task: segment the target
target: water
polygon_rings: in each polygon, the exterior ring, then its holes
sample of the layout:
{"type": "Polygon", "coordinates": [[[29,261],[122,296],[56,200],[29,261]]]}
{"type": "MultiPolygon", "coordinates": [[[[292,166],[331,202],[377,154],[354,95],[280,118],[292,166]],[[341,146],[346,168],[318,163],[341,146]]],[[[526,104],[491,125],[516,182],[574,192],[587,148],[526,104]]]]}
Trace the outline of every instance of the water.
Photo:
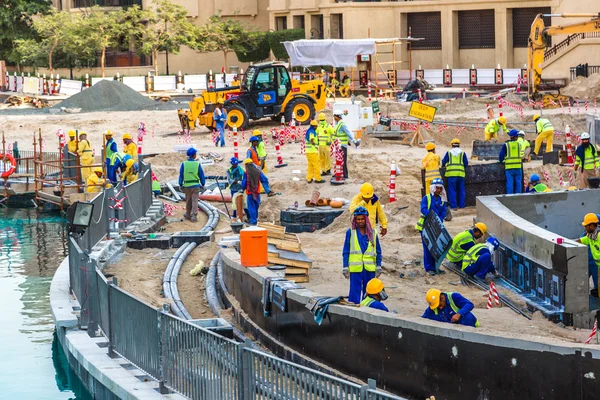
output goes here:
{"type": "Polygon", "coordinates": [[[66,399],[91,400],[92,398],[69,367],[55,334],[50,308],[49,291],[53,274],[67,253],[65,223],[59,216],[47,214],[38,214],[33,210],[1,209],[0,214],[0,291],[2,303],[2,311],[0,315],[0,399],[45,400],[66,399]]]}

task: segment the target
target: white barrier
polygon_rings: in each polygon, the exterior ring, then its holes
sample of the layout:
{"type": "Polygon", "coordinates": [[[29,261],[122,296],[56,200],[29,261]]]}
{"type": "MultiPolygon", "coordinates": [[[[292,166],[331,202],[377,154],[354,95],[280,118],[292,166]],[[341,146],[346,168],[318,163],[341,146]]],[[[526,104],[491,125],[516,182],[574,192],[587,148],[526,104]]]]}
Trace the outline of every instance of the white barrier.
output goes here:
{"type": "Polygon", "coordinates": [[[195,90],[207,90],[207,79],[206,75],[184,75],[183,80],[184,85],[186,90],[190,89],[195,90]]]}
{"type": "Polygon", "coordinates": [[[508,85],[517,84],[518,77],[521,73],[521,69],[503,69],[503,84],[508,85]]]}
{"type": "Polygon", "coordinates": [[[17,87],[17,92],[19,93],[23,93],[23,77],[19,76],[16,77],[17,87]]]}
{"type": "Polygon", "coordinates": [[[107,77],[103,78],[97,77],[95,78],[91,78],[91,84],[92,86],[98,83],[98,82],[107,80],[110,81],[114,80],[114,78],[112,77],[107,77]]]}
{"type": "Polygon", "coordinates": [[[495,70],[493,69],[477,69],[477,83],[478,85],[489,84],[495,84],[495,70]]]}
{"type": "Polygon", "coordinates": [[[154,76],[154,80],[153,91],[176,91],[176,76],[154,76]]]}
{"type": "Polygon", "coordinates": [[[223,82],[223,74],[216,74],[215,77],[216,88],[224,88],[225,86],[231,86],[231,84],[235,75],[236,74],[226,74],[225,73],[226,85],[223,82]]]}
{"type": "Polygon", "coordinates": [[[443,85],[444,81],[443,80],[444,75],[443,73],[443,69],[432,69],[430,70],[424,70],[424,78],[428,83],[438,85],[443,85]]]}
{"type": "Polygon", "coordinates": [[[146,89],[146,76],[136,76],[134,77],[123,77],[123,84],[124,84],[134,90],[140,92],[144,92],[146,89]]]}
{"type": "Polygon", "coordinates": [[[40,94],[40,79],[33,77],[25,77],[25,80],[23,89],[23,93],[28,94],[40,94]]]}
{"type": "Polygon", "coordinates": [[[76,94],[81,92],[82,90],[83,83],[82,82],[78,80],[74,80],[62,79],[60,88],[59,92],[60,94],[71,95],[76,94]]]}
{"type": "Polygon", "coordinates": [[[470,76],[469,69],[453,69],[452,72],[452,84],[461,85],[469,85],[470,83],[470,76]]]}

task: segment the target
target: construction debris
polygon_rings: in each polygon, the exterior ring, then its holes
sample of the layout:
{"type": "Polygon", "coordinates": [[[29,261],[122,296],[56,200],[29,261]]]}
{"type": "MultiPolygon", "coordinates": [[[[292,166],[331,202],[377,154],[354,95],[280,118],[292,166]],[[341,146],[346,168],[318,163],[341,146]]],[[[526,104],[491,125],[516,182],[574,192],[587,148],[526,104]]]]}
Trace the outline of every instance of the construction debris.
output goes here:
{"type": "Polygon", "coordinates": [[[48,101],[41,99],[37,97],[23,96],[11,96],[6,99],[5,104],[9,104],[9,106],[19,107],[26,104],[30,104],[36,108],[43,108],[49,106],[48,101]]]}
{"type": "Polygon", "coordinates": [[[268,258],[269,266],[285,266],[285,278],[291,281],[298,283],[309,282],[309,270],[312,266],[312,262],[302,250],[300,240],[297,235],[286,233],[284,227],[278,225],[267,223],[259,223],[258,226],[267,230],[268,244],[268,258]]]}

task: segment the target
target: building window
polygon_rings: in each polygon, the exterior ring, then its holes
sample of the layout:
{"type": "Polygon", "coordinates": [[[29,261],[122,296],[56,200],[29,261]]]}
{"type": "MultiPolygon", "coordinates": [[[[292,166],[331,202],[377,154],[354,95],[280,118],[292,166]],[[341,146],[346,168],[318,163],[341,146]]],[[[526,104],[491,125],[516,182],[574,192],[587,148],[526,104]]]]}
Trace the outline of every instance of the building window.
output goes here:
{"type": "Polygon", "coordinates": [[[303,16],[293,16],[293,28],[296,29],[304,29],[305,27],[305,17],[303,16]]]}
{"type": "Polygon", "coordinates": [[[331,39],[343,39],[343,18],[342,14],[330,14],[330,33],[331,39]]]}
{"type": "Polygon", "coordinates": [[[285,16],[281,16],[279,17],[275,17],[275,30],[277,31],[282,30],[286,30],[287,28],[287,17],[285,16]]]}
{"type": "Polygon", "coordinates": [[[142,6],[142,0],[73,0],[73,8],[85,8],[90,7],[96,5],[103,7],[127,7],[135,5],[142,6]]]}
{"type": "Polygon", "coordinates": [[[407,24],[410,30],[410,35],[414,38],[423,38],[423,40],[411,42],[411,49],[416,50],[420,49],[427,50],[438,50],[442,48],[441,21],[441,12],[424,12],[422,13],[407,13],[407,24]]]}
{"type": "Polygon", "coordinates": [[[324,37],[324,19],[322,14],[317,14],[315,15],[311,15],[311,23],[310,38],[313,39],[323,39],[324,37]]]}
{"type": "Polygon", "coordinates": [[[495,22],[494,9],[488,10],[458,11],[459,46],[459,49],[476,49],[495,48],[495,22]]]}
{"type": "MultiPolygon", "coordinates": [[[[513,47],[518,48],[524,48],[528,47],[528,41],[530,34],[531,26],[535,17],[539,14],[551,14],[551,7],[539,7],[537,8],[516,8],[512,10],[513,41],[513,47]]],[[[551,26],[551,17],[542,17],[546,26],[551,26]]],[[[551,42],[547,43],[550,47],[551,42]]]]}

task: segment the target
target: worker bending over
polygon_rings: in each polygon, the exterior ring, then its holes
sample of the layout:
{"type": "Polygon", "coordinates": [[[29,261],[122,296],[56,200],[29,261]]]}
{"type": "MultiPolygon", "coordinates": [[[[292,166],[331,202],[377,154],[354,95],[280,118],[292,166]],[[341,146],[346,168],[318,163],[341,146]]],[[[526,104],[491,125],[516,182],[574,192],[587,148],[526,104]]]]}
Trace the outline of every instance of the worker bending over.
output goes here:
{"type": "Polygon", "coordinates": [[[319,158],[321,173],[321,175],[331,175],[331,166],[330,149],[332,138],[333,133],[333,129],[330,124],[326,120],[326,115],[323,113],[319,113],[318,118],[318,124],[316,130],[318,139],[319,151],[319,158]]]}
{"type": "Polygon", "coordinates": [[[226,171],[229,187],[231,192],[233,211],[233,218],[239,218],[241,222],[243,218],[244,201],[243,196],[242,182],[244,175],[244,169],[239,164],[239,160],[233,156],[230,160],[231,167],[226,171]]]}
{"type": "Polygon", "coordinates": [[[338,140],[341,148],[343,159],[343,178],[348,180],[348,171],[347,160],[348,146],[350,142],[356,144],[353,136],[351,132],[342,119],[344,114],[340,111],[336,111],[334,114],[334,119],[336,123],[334,130],[334,139],[338,140]]]}
{"type": "Polygon", "coordinates": [[[87,135],[85,132],[81,132],[79,136],[79,140],[77,149],[77,153],[80,158],[80,163],[82,167],[81,172],[82,180],[87,182],[87,179],[90,175],[92,171],[91,165],[93,164],[94,160],[93,150],[90,143],[87,139],[87,135]]]}
{"type": "Polygon", "coordinates": [[[484,280],[488,273],[497,274],[492,258],[493,254],[499,248],[499,241],[493,237],[489,237],[485,243],[476,244],[467,251],[462,261],[462,271],[466,274],[472,277],[474,276],[484,280]]]}
{"type": "Polygon", "coordinates": [[[574,171],[578,171],[578,189],[584,189],[590,187],[588,179],[597,177],[597,169],[600,168],[600,164],[596,147],[590,143],[590,136],[588,132],[583,132],[580,137],[581,139],[581,145],[576,148],[575,155],[575,163],[573,167],[574,171]]]}
{"type": "Polygon", "coordinates": [[[263,134],[260,130],[257,129],[253,131],[253,135],[258,139],[258,143],[256,147],[257,156],[259,161],[262,172],[266,174],[267,172],[266,162],[267,154],[266,148],[264,143],[263,134]]]}
{"type": "Polygon", "coordinates": [[[184,218],[193,222],[197,222],[198,207],[198,203],[200,191],[204,189],[205,183],[205,178],[201,164],[196,160],[197,150],[194,148],[189,148],[186,154],[188,159],[181,164],[178,181],[180,188],[183,188],[186,200],[186,211],[184,215],[184,218]]]}
{"type": "Polygon", "coordinates": [[[523,162],[530,162],[531,145],[529,141],[525,139],[525,134],[522,130],[518,132],[518,137],[517,142],[519,143],[520,149],[520,156],[523,162]]]}
{"type": "Polygon", "coordinates": [[[445,177],[447,178],[448,186],[448,201],[452,209],[456,211],[458,206],[460,208],[465,208],[466,198],[465,183],[466,169],[468,166],[468,160],[465,152],[460,149],[460,140],[456,138],[451,141],[452,149],[448,151],[442,160],[442,165],[446,166],[445,177]]]}
{"type": "Polygon", "coordinates": [[[498,118],[490,120],[484,129],[485,141],[489,141],[493,139],[496,141],[497,139],[497,135],[501,128],[506,132],[508,131],[506,124],[506,118],[502,116],[498,118]]]}
{"type": "Polygon", "coordinates": [[[348,300],[356,304],[360,304],[366,294],[366,287],[368,282],[372,279],[380,276],[381,271],[382,254],[379,239],[377,233],[372,227],[369,220],[367,208],[362,207],[357,207],[353,213],[352,226],[346,233],[343,249],[343,274],[345,278],[350,280],[350,286],[348,300]]]}
{"type": "Polygon", "coordinates": [[[433,257],[426,244],[422,234],[424,221],[431,210],[443,221],[446,215],[446,207],[447,209],[446,199],[447,199],[442,179],[441,178],[437,178],[432,181],[432,184],[429,189],[430,193],[423,197],[420,206],[421,215],[415,227],[415,229],[421,233],[422,243],[423,247],[424,259],[423,263],[425,271],[430,275],[434,275],[437,273],[444,274],[445,271],[436,271],[435,259],[433,257]]]}
{"type": "Polygon", "coordinates": [[[546,140],[546,148],[545,152],[548,153],[553,151],[553,145],[552,147],[554,133],[554,129],[552,125],[549,120],[545,118],[541,118],[539,114],[535,114],[533,119],[536,124],[536,131],[538,135],[535,141],[534,153],[538,156],[541,145],[546,140]]]}
{"type": "Polygon", "coordinates": [[[268,180],[266,176],[253,161],[251,158],[244,159],[245,171],[242,181],[242,189],[246,191],[247,197],[247,208],[249,221],[250,225],[256,225],[258,221],[258,215],[260,203],[260,195],[264,187],[264,191],[270,197],[275,195],[270,189],[268,180]]]}
{"type": "Polygon", "coordinates": [[[506,194],[515,194],[522,193],[523,185],[522,160],[520,156],[520,146],[517,141],[518,137],[518,131],[513,129],[509,131],[510,140],[504,144],[499,155],[499,161],[500,163],[504,162],[506,181],[506,194]]]}
{"type": "Polygon", "coordinates": [[[127,133],[123,134],[123,140],[124,146],[123,151],[130,156],[133,160],[137,161],[138,159],[138,150],[137,145],[133,142],[131,134],[127,133]]]}
{"type": "Polygon", "coordinates": [[[90,175],[87,180],[87,193],[96,193],[101,192],[103,188],[110,188],[111,186],[103,177],[103,172],[101,167],[93,167],[93,171],[90,175]]]}
{"type": "Polygon", "coordinates": [[[366,295],[364,299],[360,302],[360,307],[368,307],[384,311],[389,312],[388,308],[383,304],[383,301],[387,300],[388,296],[385,290],[383,282],[377,278],[373,278],[367,283],[366,290],[366,295]]]}
{"type": "Polygon", "coordinates": [[[123,152],[116,152],[111,155],[110,163],[109,167],[107,171],[108,179],[113,183],[117,183],[119,174],[124,172],[126,168],[126,162],[131,159],[130,155],[123,152]]]}
{"type": "Polygon", "coordinates": [[[598,297],[598,276],[600,265],[600,239],[598,229],[597,231],[599,220],[597,214],[589,213],[585,215],[582,225],[585,229],[585,234],[580,238],[575,240],[578,242],[589,247],[589,254],[595,263],[588,262],[588,276],[592,276],[596,292],[596,297],[598,297]]]}
{"type": "Polygon", "coordinates": [[[318,137],[316,130],[318,124],[316,120],[311,120],[310,125],[305,134],[305,153],[307,161],[307,174],[306,179],[307,183],[312,183],[314,179],[316,183],[325,183],[321,176],[321,167],[319,162],[318,137]]]}
{"type": "Polygon", "coordinates": [[[425,188],[429,188],[433,179],[437,178],[441,178],[440,170],[441,164],[441,160],[440,156],[436,154],[435,149],[436,147],[434,143],[430,142],[426,144],[427,153],[422,160],[422,167],[425,171],[425,188]]]}
{"type": "Polygon", "coordinates": [[[114,153],[118,152],[117,145],[113,138],[113,133],[111,130],[107,130],[104,135],[106,140],[105,147],[105,162],[107,170],[107,172],[110,166],[110,162],[111,158],[114,153]]]}
{"type": "Polygon", "coordinates": [[[526,193],[532,193],[551,192],[552,190],[545,185],[546,184],[541,183],[540,178],[538,174],[533,174],[531,176],[526,189],[526,193]]]}
{"type": "Polygon", "coordinates": [[[136,161],[132,159],[128,159],[125,163],[126,168],[121,177],[121,179],[125,186],[134,182],[138,179],[139,166],[136,161]]]}
{"type": "Polygon", "coordinates": [[[383,238],[387,233],[387,227],[388,221],[382,205],[377,195],[375,195],[373,186],[367,182],[362,185],[360,189],[360,193],[355,196],[350,203],[349,210],[352,214],[358,207],[363,207],[368,211],[368,215],[371,227],[376,229],[378,222],[381,226],[380,234],[383,238]]]}
{"type": "Polygon", "coordinates": [[[426,300],[430,306],[425,311],[422,317],[428,319],[441,322],[452,323],[468,326],[479,327],[480,325],[476,318],[472,313],[474,306],[472,302],[456,292],[449,292],[445,293],[433,288],[426,293],[426,300]]]}
{"type": "Polygon", "coordinates": [[[227,121],[227,112],[224,106],[224,100],[221,98],[217,99],[217,104],[215,109],[213,113],[213,119],[215,122],[215,127],[219,135],[215,142],[216,147],[220,146],[223,147],[225,146],[225,124],[227,121]]]}
{"type": "Polygon", "coordinates": [[[446,258],[453,263],[461,263],[467,251],[477,244],[475,243],[484,236],[487,231],[487,226],[483,223],[479,222],[474,225],[473,229],[464,231],[457,234],[452,241],[452,245],[447,254],[446,258]]]}

